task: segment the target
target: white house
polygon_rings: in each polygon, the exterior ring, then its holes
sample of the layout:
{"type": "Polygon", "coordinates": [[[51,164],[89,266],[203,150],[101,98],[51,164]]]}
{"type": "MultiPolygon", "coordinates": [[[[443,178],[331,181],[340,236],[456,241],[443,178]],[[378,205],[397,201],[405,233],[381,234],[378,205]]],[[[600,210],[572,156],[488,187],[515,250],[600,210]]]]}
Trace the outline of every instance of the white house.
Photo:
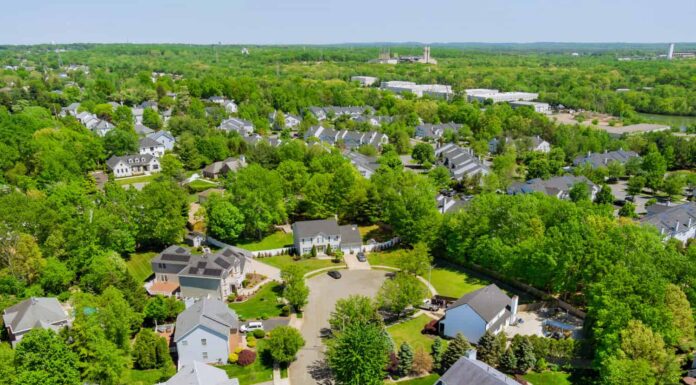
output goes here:
{"type": "Polygon", "coordinates": [[[583,183],[587,185],[590,193],[590,198],[593,202],[600,188],[584,176],[563,175],[544,180],[540,178],[535,178],[527,181],[514,184],[507,189],[507,193],[511,195],[532,193],[537,192],[541,192],[550,196],[554,196],[560,199],[570,199],[570,191],[577,183],[583,183]]]}
{"type": "MultiPolygon", "coordinates": [[[[294,129],[298,127],[302,121],[301,117],[291,114],[287,113],[283,113],[285,123],[284,124],[284,128],[294,129]]],[[[275,111],[269,114],[269,119],[273,124],[273,129],[280,129],[276,121],[276,117],[279,111],[275,111]]]]}
{"type": "Polygon", "coordinates": [[[224,108],[228,113],[235,113],[238,111],[238,107],[234,101],[220,96],[214,96],[207,99],[208,102],[217,104],[224,108]]]}
{"type": "Polygon", "coordinates": [[[648,213],[642,220],[643,223],[647,223],[653,225],[658,229],[665,240],[672,238],[676,239],[685,244],[690,239],[696,238],[696,202],[689,202],[684,204],[669,206],[656,204],[648,207],[648,213]]]}
{"type": "Polygon", "coordinates": [[[158,131],[147,135],[149,138],[154,140],[164,146],[165,150],[169,151],[173,150],[176,140],[174,136],[168,131],[161,130],[163,131],[158,131]]]}
{"type": "Polygon", "coordinates": [[[254,130],[254,127],[252,123],[246,120],[239,118],[233,118],[235,117],[223,120],[218,128],[223,131],[228,132],[234,131],[238,133],[243,136],[247,136],[252,134],[254,130]]]}
{"type": "Polygon", "coordinates": [[[445,311],[445,315],[439,322],[439,330],[442,335],[452,338],[461,332],[471,343],[477,343],[486,331],[496,334],[515,321],[517,312],[518,300],[517,296],[510,298],[499,288],[494,284],[485,287],[465,295],[450,305],[445,311]]]}
{"type": "Polygon", "coordinates": [[[241,341],[239,333],[239,320],[236,313],[223,302],[217,299],[202,298],[178,315],[176,323],[173,341],[176,345],[178,356],[178,369],[190,365],[195,361],[214,364],[221,364],[226,363],[230,354],[241,341]]]}
{"type": "Polygon", "coordinates": [[[362,238],[356,225],[347,225],[339,226],[335,218],[323,220],[316,220],[295,222],[292,226],[295,251],[302,255],[309,254],[313,247],[320,253],[326,252],[329,247],[333,250],[341,250],[345,253],[351,253],[360,252],[362,245],[362,238]]]}
{"type": "Polygon", "coordinates": [[[350,80],[352,81],[350,82],[357,82],[363,87],[367,87],[371,86],[377,82],[378,78],[369,76],[352,76],[350,80]]]}
{"type": "Polygon", "coordinates": [[[57,331],[61,328],[71,326],[71,319],[66,311],[56,298],[48,297],[49,298],[32,297],[13,306],[6,308],[3,312],[3,321],[8,333],[9,338],[13,346],[17,344],[25,334],[32,330],[37,328],[50,329],[57,331]]]}
{"type": "Polygon", "coordinates": [[[160,143],[148,137],[146,137],[139,140],[139,154],[146,154],[151,155],[158,158],[163,156],[165,152],[165,147],[160,143]]]}
{"type": "Polygon", "coordinates": [[[501,92],[496,89],[468,89],[464,91],[469,101],[477,100],[483,102],[487,100],[491,100],[495,103],[505,102],[532,101],[538,99],[538,93],[520,92],[501,92]]]}
{"type": "Polygon", "coordinates": [[[152,173],[157,173],[161,171],[158,158],[149,154],[131,154],[133,155],[117,156],[112,156],[106,163],[110,170],[112,170],[116,178],[133,176],[138,175],[149,175],[152,173]]]}
{"type": "Polygon", "coordinates": [[[239,385],[239,382],[237,378],[228,378],[227,373],[222,369],[197,361],[194,361],[181,367],[175,375],[165,382],[157,385],[239,385]]]}

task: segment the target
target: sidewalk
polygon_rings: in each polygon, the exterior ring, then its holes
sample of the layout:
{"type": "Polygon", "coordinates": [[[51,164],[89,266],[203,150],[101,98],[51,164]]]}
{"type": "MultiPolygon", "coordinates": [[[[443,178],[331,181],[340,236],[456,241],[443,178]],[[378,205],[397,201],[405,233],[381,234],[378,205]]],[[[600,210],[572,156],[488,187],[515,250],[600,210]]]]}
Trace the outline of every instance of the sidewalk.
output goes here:
{"type": "Polygon", "coordinates": [[[273,373],[273,385],[290,385],[290,383],[289,378],[281,378],[281,372],[278,364],[276,363],[274,364],[273,373]]]}

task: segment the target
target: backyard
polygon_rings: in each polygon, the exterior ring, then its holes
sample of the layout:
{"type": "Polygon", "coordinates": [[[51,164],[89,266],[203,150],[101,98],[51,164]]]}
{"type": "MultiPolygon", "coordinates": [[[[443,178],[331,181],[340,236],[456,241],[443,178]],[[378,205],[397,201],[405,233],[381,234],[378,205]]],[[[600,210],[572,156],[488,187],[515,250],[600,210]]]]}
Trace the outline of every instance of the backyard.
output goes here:
{"type": "Polygon", "coordinates": [[[281,295],[282,287],[279,283],[272,282],[265,285],[255,294],[250,298],[244,302],[236,303],[230,303],[229,307],[235,311],[239,316],[245,320],[267,318],[280,316],[283,304],[278,300],[281,295]]]}
{"type": "Polygon", "coordinates": [[[150,261],[158,253],[154,252],[144,252],[140,253],[132,253],[129,260],[125,263],[129,272],[137,282],[143,282],[153,273],[150,261]]]}
{"type": "Polygon", "coordinates": [[[368,226],[359,226],[359,231],[361,235],[364,243],[372,238],[378,242],[383,242],[388,240],[392,238],[394,234],[391,230],[383,226],[375,224],[368,226]]]}
{"type": "Polygon", "coordinates": [[[303,259],[296,261],[289,255],[280,255],[276,256],[259,258],[259,261],[278,268],[282,270],[287,267],[292,265],[299,266],[304,274],[318,269],[330,267],[341,267],[343,264],[337,264],[328,259],[303,259]]]}
{"type": "Polygon", "coordinates": [[[130,369],[128,378],[127,385],[153,385],[160,382],[162,378],[163,374],[162,370],[158,369],[140,370],[134,369],[130,369]]]}
{"type": "MultiPolygon", "coordinates": [[[[251,365],[244,367],[234,364],[225,365],[220,367],[226,371],[229,378],[238,378],[240,385],[248,385],[271,381],[273,377],[273,367],[267,354],[264,354],[266,347],[266,340],[260,339],[257,346],[257,358],[251,365]]],[[[282,377],[287,377],[287,369],[282,369],[281,373],[282,377]]]]}
{"type": "Polygon", "coordinates": [[[433,385],[441,377],[437,374],[430,374],[430,375],[414,379],[396,382],[392,381],[385,381],[384,384],[388,384],[411,385],[433,385]]]}
{"type": "Polygon", "coordinates": [[[267,236],[259,241],[255,241],[238,243],[237,246],[248,250],[253,251],[276,249],[293,245],[293,237],[292,233],[286,233],[282,231],[276,231],[276,232],[267,236]]]}
{"type": "Polygon", "coordinates": [[[153,180],[157,175],[158,174],[152,174],[148,175],[144,175],[131,177],[121,178],[115,180],[116,183],[121,186],[136,183],[147,183],[153,180]]]}
{"type": "Polygon", "coordinates": [[[534,385],[571,385],[572,383],[570,380],[571,374],[566,372],[546,372],[540,373],[532,372],[534,373],[529,373],[523,376],[525,380],[529,381],[534,385]]]}
{"type": "Polygon", "coordinates": [[[431,335],[421,334],[421,331],[425,325],[433,319],[423,313],[420,316],[404,322],[390,326],[386,329],[394,341],[395,347],[397,350],[403,342],[407,342],[415,352],[419,349],[423,349],[424,351],[429,353],[435,338],[431,335]]]}

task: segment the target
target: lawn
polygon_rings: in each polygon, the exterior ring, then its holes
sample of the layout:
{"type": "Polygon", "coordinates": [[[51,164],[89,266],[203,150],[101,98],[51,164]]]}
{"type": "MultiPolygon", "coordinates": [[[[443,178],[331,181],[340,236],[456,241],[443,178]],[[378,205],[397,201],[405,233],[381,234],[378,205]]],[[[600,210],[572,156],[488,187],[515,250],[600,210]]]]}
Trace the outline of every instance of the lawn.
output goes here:
{"type": "Polygon", "coordinates": [[[290,255],[278,255],[278,256],[259,258],[259,261],[278,268],[282,270],[287,267],[293,265],[299,266],[304,274],[319,269],[329,267],[341,267],[343,264],[336,264],[327,259],[302,259],[296,262],[290,255]]]}
{"type": "Polygon", "coordinates": [[[411,385],[433,385],[441,377],[437,374],[430,374],[430,375],[423,377],[418,378],[409,380],[396,382],[390,381],[385,381],[384,384],[388,384],[411,385]]]}
{"type": "MultiPolygon", "coordinates": [[[[235,364],[226,365],[219,367],[225,370],[230,378],[238,378],[240,385],[250,385],[268,381],[272,381],[273,375],[273,366],[270,358],[266,353],[264,355],[266,340],[260,339],[257,346],[257,358],[254,363],[246,367],[242,367],[235,364]]],[[[280,376],[287,377],[287,372],[284,369],[280,376]]]]}
{"type": "Polygon", "coordinates": [[[268,317],[275,317],[280,316],[283,304],[277,301],[281,294],[281,284],[272,282],[265,285],[252,297],[245,302],[237,303],[230,303],[229,307],[235,311],[239,316],[247,320],[252,319],[260,319],[264,314],[268,317]]]}
{"type": "Polygon", "coordinates": [[[525,380],[530,382],[535,385],[571,385],[572,383],[570,379],[571,374],[566,372],[544,372],[542,373],[530,373],[523,376],[525,380]]]}
{"type": "Polygon", "coordinates": [[[122,186],[125,185],[136,183],[143,183],[152,181],[157,175],[158,174],[152,174],[150,175],[146,175],[131,177],[116,179],[115,181],[117,184],[122,186]]]}
{"type": "Polygon", "coordinates": [[[421,315],[413,319],[397,324],[388,327],[387,330],[394,341],[397,350],[403,342],[407,342],[411,346],[414,351],[421,349],[429,353],[434,341],[434,336],[421,334],[421,331],[426,324],[433,319],[424,314],[421,315]]]}
{"type": "Polygon", "coordinates": [[[193,181],[188,184],[188,188],[192,191],[196,192],[200,192],[206,190],[210,188],[218,187],[217,183],[206,180],[200,179],[198,179],[193,181]]]}
{"type": "Polygon", "coordinates": [[[143,282],[153,273],[150,261],[158,253],[154,252],[144,252],[142,253],[134,253],[130,255],[130,260],[126,261],[127,268],[129,272],[134,278],[138,282],[143,282]]]}
{"type": "Polygon", "coordinates": [[[129,385],[153,385],[159,383],[163,372],[159,369],[142,370],[130,369],[129,372],[128,380],[126,383],[129,385]]]}
{"type": "Polygon", "coordinates": [[[397,263],[396,261],[396,257],[398,250],[391,250],[393,251],[374,252],[368,253],[367,258],[370,265],[377,266],[377,265],[382,266],[386,266],[395,267],[397,263]]]}
{"type": "Polygon", "coordinates": [[[261,240],[252,242],[242,243],[237,244],[236,246],[252,251],[276,249],[293,245],[293,237],[292,233],[286,233],[282,231],[279,231],[267,236],[261,240]]]}
{"type": "Polygon", "coordinates": [[[365,242],[371,239],[374,239],[379,242],[383,242],[392,239],[393,235],[392,231],[382,226],[375,224],[376,225],[364,226],[359,226],[359,231],[361,235],[364,242],[365,242]]]}

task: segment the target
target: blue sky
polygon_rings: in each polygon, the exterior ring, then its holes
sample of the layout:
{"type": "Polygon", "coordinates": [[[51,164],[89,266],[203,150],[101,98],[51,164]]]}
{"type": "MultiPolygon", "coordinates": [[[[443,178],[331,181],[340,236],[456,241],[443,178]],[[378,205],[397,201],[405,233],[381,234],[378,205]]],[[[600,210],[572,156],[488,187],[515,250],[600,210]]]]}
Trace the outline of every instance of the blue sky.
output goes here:
{"type": "Polygon", "coordinates": [[[110,0],[9,0],[3,2],[0,13],[0,44],[62,43],[81,42],[172,42],[206,44],[221,42],[225,44],[272,44],[295,43],[314,44],[356,42],[549,42],[696,42],[696,0],[400,0],[297,0],[110,0]]]}

